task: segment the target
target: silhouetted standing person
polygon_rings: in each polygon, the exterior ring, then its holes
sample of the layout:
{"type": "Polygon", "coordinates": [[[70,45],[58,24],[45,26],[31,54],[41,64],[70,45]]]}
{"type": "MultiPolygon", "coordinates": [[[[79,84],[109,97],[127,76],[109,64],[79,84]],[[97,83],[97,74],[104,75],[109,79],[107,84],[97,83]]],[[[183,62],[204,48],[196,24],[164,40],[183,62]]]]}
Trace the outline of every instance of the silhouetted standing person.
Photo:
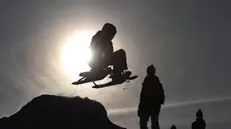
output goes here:
{"type": "Polygon", "coordinates": [[[172,125],[170,129],[177,129],[175,125],[172,125]]]}
{"type": "Polygon", "coordinates": [[[164,103],[165,98],[164,91],[163,87],[159,79],[155,74],[156,74],[156,70],[153,64],[147,67],[147,75],[144,80],[140,96],[140,101],[138,109],[138,115],[140,118],[139,124],[141,129],[148,129],[147,124],[148,121],[151,116],[152,129],[160,129],[158,120],[161,107],[164,103]]]}
{"type": "Polygon", "coordinates": [[[192,123],[192,129],[205,129],[206,127],[206,123],[204,119],[203,118],[203,113],[201,109],[199,109],[196,114],[197,119],[195,119],[197,120],[192,123]]]}

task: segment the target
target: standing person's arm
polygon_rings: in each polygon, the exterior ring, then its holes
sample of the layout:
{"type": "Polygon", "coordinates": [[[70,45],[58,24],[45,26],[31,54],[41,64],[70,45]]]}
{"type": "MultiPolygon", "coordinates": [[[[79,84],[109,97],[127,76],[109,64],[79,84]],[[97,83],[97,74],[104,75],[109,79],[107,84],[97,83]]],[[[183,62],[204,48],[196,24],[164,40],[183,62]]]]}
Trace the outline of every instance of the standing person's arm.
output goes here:
{"type": "Polygon", "coordinates": [[[162,103],[163,106],[165,103],[165,94],[162,83],[160,81],[160,86],[162,94],[163,99],[161,103],[162,103]]]}
{"type": "Polygon", "coordinates": [[[203,118],[204,124],[204,129],[205,129],[207,124],[206,123],[204,119],[203,118]]]}
{"type": "Polygon", "coordinates": [[[165,95],[164,91],[163,86],[158,77],[156,75],[156,80],[157,82],[156,83],[158,87],[158,92],[161,106],[162,105],[164,105],[165,101],[165,95]]]}
{"type": "Polygon", "coordinates": [[[140,95],[140,101],[144,99],[145,93],[146,88],[145,90],[146,85],[147,77],[148,76],[146,76],[143,83],[142,82],[142,87],[140,95]]]}
{"type": "Polygon", "coordinates": [[[191,129],[194,129],[194,121],[191,125],[191,129]]]}
{"type": "Polygon", "coordinates": [[[138,107],[138,113],[137,111],[139,118],[140,116],[140,115],[143,109],[141,108],[143,107],[142,104],[143,106],[145,99],[144,101],[145,89],[145,84],[147,76],[146,75],[146,79],[145,77],[143,84],[142,82],[142,88],[141,89],[139,101],[140,101],[138,107]]]}

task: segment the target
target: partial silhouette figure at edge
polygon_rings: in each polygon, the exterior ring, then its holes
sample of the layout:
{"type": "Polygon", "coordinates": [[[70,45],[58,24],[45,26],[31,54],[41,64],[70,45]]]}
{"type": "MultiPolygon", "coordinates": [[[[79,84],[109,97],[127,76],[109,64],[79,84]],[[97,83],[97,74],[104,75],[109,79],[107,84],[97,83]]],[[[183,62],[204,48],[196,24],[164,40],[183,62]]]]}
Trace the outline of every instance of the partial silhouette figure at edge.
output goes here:
{"type": "Polygon", "coordinates": [[[177,129],[175,125],[172,125],[170,129],[177,129]]]}
{"type": "Polygon", "coordinates": [[[192,124],[192,129],[205,129],[206,127],[206,123],[204,119],[203,118],[203,113],[201,109],[199,109],[196,114],[196,118],[197,116],[196,121],[195,120],[192,124]]]}
{"type": "Polygon", "coordinates": [[[145,78],[143,83],[142,84],[142,88],[140,96],[140,102],[138,108],[138,115],[140,118],[139,122],[140,126],[141,129],[148,129],[147,124],[148,121],[151,116],[151,125],[152,129],[159,129],[159,122],[158,122],[160,110],[162,105],[164,104],[165,99],[164,90],[162,85],[158,77],[154,74],[156,74],[156,70],[153,64],[147,67],[147,75],[145,78]]]}

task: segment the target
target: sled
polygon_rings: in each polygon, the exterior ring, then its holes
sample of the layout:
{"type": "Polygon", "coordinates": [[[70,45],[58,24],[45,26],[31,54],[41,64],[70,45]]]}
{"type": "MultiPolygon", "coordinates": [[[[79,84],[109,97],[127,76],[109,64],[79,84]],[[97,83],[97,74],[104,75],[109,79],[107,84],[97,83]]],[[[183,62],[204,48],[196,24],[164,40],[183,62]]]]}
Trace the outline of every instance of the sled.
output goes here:
{"type": "Polygon", "coordinates": [[[130,82],[128,81],[133,80],[137,78],[139,76],[132,76],[131,77],[132,73],[131,71],[127,71],[123,72],[122,76],[119,78],[113,78],[113,73],[111,68],[109,68],[104,70],[98,71],[89,71],[78,74],[83,78],[81,78],[77,81],[71,83],[74,85],[78,85],[86,83],[93,82],[94,85],[93,88],[101,88],[114,85],[121,84],[125,82],[130,82]],[[109,75],[110,75],[111,81],[108,82],[104,84],[96,84],[96,81],[98,81],[102,80],[108,76],[109,75]]]}

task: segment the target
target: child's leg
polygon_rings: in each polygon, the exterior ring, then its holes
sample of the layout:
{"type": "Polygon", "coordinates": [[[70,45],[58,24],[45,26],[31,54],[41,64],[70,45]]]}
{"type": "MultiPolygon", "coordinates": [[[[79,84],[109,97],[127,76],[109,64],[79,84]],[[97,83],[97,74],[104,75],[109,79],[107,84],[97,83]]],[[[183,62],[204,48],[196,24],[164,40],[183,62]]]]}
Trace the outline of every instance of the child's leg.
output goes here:
{"type": "Polygon", "coordinates": [[[119,49],[121,50],[116,51],[113,53],[113,57],[112,62],[114,71],[119,72],[121,72],[128,69],[127,64],[126,53],[123,49],[119,49]]]}

